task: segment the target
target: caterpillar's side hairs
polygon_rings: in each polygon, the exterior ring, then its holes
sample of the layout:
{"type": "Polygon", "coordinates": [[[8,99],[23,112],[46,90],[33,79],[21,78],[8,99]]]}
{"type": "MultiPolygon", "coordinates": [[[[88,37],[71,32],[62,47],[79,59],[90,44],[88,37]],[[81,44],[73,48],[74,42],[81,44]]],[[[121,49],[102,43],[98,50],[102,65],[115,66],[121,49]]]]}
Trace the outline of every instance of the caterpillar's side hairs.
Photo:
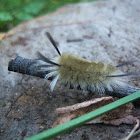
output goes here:
{"type": "Polygon", "coordinates": [[[132,64],[138,60],[131,60],[129,61],[123,62],[117,65],[116,67],[120,67],[126,65],[132,64]]]}
{"type": "Polygon", "coordinates": [[[37,51],[37,55],[38,59],[48,63],[51,64],[55,65],[60,66],[60,65],[50,60],[39,52],[40,51],[37,51]]]}
{"type": "Polygon", "coordinates": [[[50,34],[50,33],[46,32],[46,35],[50,41],[53,45],[59,55],[53,60],[50,59],[46,57],[39,52],[37,52],[38,60],[43,60],[41,61],[35,61],[23,58],[18,56],[16,59],[12,59],[9,63],[8,70],[18,72],[25,74],[36,76],[47,79],[47,80],[51,80],[50,88],[52,92],[57,82],[66,87],[76,89],[86,90],[94,93],[101,94],[109,95],[117,97],[122,97],[131,94],[132,92],[140,90],[132,87],[130,87],[126,84],[125,84],[123,79],[122,78],[123,76],[140,75],[140,72],[131,72],[124,74],[119,72],[117,68],[126,65],[131,64],[137,60],[132,60],[125,62],[121,63],[116,66],[109,64],[107,64],[107,65],[102,62],[89,61],[85,59],[81,58],[69,53],[63,53],[61,54],[54,40],[50,34]]]}
{"type": "Polygon", "coordinates": [[[47,32],[45,33],[48,38],[53,45],[56,50],[61,57],[61,54],[58,48],[56,43],[52,37],[49,32],[47,32]]]}

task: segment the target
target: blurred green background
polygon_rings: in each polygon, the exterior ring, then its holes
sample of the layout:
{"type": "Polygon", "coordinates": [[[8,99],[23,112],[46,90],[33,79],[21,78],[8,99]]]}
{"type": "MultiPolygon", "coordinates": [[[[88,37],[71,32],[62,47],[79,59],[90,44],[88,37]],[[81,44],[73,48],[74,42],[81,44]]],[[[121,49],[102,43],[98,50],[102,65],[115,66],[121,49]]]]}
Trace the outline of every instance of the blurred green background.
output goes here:
{"type": "Polygon", "coordinates": [[[73,3],[83,2],[88,1],[95,1],[93,0],[0,0],[0,32],[5,32],[9,30],[10,29],[23,21],[26,21],[31,19],[37,16],[40,16],[53,11],[62,6],[66,4],[73,3]]]}

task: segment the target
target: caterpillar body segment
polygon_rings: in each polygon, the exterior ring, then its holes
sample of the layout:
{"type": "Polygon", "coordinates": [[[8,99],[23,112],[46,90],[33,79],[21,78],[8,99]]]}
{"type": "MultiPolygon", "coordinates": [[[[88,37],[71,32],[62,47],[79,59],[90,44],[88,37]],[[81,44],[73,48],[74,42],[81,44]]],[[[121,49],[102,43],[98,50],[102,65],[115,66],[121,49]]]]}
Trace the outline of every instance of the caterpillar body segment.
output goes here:
{"type": "MultiPolygon", "coordinates": [[[[112,65],[106,65],[101,62],[94,62],[85,60],[71,54],[65,53],[63,53],[63,54],[55,59],[55,62],[60,66],[55,66],[51,68],[45,69],[50,72],[48,74],[47,73],[45,77],[47,80],[50,76],[57,77],[54,81],[52,79],[52,82],[56,83],[57,81],[61,84],[69,88],[79,89],[77,88],[79,88],[83,90],[86,90],[99,93],[100,94],[105,94],[105,92],[106,90],[111,91],[113,91],[115,86],[118,85],[124,85],[121,81],[121,79],[119,78],[115,79],[117,78],[107,77],[110,75],[117,74],[115,75],[119,74],[119,73],[116,67],[112,65]]],[[[50,87],[53,91],[54,84],[52,84],[51,83],[50,87]],[[51,87],[51,85],[53,85],[53,87],[51,87]]],[[[44,69],[43,67],[42,71],[44,69]]]]}
{"type": "Polygon", "coordinates": [[[21,73],[35,76],[49,80],[51,80],[50,88],[52,92],[57,82],[66,87],[76,89],[86,90],[94,93],[108,95],[119,97],[123,97],[139,90],[140,90],[126,85],[123,81],[122,77],[125,76],[135,75],[139,75],[140,73],[140,72],[132,72],[124,74],[118,70],[118,66],[119,67],[126,65],[131,64],[136,61],[135,60],[127,61],[129,62],[124,62],[115,66],[108,64],[107,65],[101,62],[97,62],[89,61],[85,59],[75,56],[69,53],[63,53],[61,54],[57,46],[57,45],[49,33],[46,33],[47,36],[51,43],[52,43],[58,54],[58,57],[54,58],[55,59],[50,59],[46,57],[39,52],[37,52],[37,58],[36,60],[26,59],[19,56],[15,59],[12,59],[9,63],[8,70],[21,73]]]}

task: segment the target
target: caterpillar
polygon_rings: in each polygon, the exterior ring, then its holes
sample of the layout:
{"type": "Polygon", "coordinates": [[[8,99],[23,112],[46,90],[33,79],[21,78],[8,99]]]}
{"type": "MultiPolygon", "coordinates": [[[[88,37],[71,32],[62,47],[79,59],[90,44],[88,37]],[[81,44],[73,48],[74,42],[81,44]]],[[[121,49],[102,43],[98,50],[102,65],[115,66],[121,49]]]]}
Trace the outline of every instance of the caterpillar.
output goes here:
{"type": "Polygon", "coordinates": [[[11,59],[8,66],[8,70],[30,75],[36,76],[47,79],[47,80],[51,80],[50,86],[50,90],[53,91],[55,86],[57,82],[66,87],[76,89],[86,90],[94,93],[114,96],[121,97],[128,95],[136,91],[140,90],[133,87],[127,86],[122,79],[122,77],[126,76],[135,75],[139,75],[140,73],[140,72],[133,72],[125,73],[125,74],[119,71],[118,68],[125,65],[131,64],[136,61],[134,60],[133,60],[119,64],[116,66],[114,66],[110,64],[105,64],[102,62],[95,62],[84,59],[69,53],[63,53],[61,54],[56,43],[50,34],[50,33],[46,32],[46,35],[54,47],[58,54],[58,57],[57,57],[53,59],[52,60],[46,57],[38,51],[37,54],[37,59],[35,60],[26,59],[19,56],[15,59],[11,59]]]}

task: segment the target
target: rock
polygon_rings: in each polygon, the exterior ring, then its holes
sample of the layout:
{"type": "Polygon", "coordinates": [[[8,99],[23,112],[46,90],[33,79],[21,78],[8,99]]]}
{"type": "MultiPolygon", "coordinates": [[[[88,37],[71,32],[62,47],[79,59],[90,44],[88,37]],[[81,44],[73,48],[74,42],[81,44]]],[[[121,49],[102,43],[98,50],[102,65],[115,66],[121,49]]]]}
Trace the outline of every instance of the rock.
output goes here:
{"type": "MultiPolygon", "coordinates": [[[[48,86],[49,82],[45,80],[34,77],[11,72],[7,70],[9,58],[19,55],[28,58],[35,58],[36,51],[38,50],[50,58],[54,58],[57,54],[53,47],[44,34],[46,31],[50,32],[59,45],[60,52],[69,52],[92,61],[102,61],[105,63],[110,63],[115,65],[123,61],[134,59],[139,60],[140,58],[140,9],[139,11],[140,0],[135,0],[131,1],[127,0],[121,0],[115,1],[109,0],[107,1],[87,2],[67,5],[59,9],[55,12],[32,20],[21,24],[9,31],[0,43],[0,56],[1,60],[0,81],[0,88],[1,92],[0,97],[0,129],[4,131],[0,135],[0,139],[23,139],[41,132],[40,126],[44,126],[44,130],[49,129],[55,120],[55,114],[54,112],[56,108],[75,104],[95,97],[94,95],[89,95],[80,91],[73,91],[57,85],[53,93],[51,93],[48,86]]],[[[118,132],[117,128],[112,126],[98,125],[90,125],[86,126],[83,126],[61,136],[61,139],[81,139],[84,134],[90,139],[108,139],[110,133],[110,139],[119,139],[126,136],[133,126],[122,126],[122,129],[126,129],[125,133],[118,132]]],[[[120,68],[123,72],[134,71],[140,71],[139,61],[132,65],[120,68]]],[[[128,80],[130,85],[134,86],[133,80],[137,83],[137,87],[140,87],[140,78],[138,77],[129,77],[128,80]]],[[[136,111],[139,111],[138,107],[136,111]]]]}

